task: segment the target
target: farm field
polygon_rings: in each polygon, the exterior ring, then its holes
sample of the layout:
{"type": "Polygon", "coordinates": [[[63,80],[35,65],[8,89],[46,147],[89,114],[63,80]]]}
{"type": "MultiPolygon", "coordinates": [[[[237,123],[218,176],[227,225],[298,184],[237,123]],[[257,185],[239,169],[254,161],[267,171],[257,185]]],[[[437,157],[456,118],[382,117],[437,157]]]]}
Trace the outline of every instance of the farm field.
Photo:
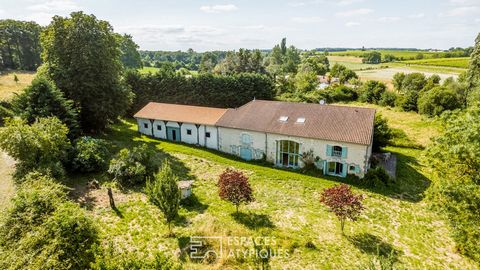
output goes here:
{"type": "Polygon", "coordinates": [[[0,101],[4,100],[8,100],[12,98],[15,92],[17,93],[24,88],[29,85],[35,76],[35,72],[16,71],[14,72],[6,72],[0,74],[0,101]],[[19,80],[17,84],[14,80],[14,74],[16,74],[19,80]]]}
{"type": "MultiPolygon", "coordinates": [[[[424,73],[427,77],[436,74],[440,76],[442,80],[451,77],[457,78],[459,74],[467,70],[462,68],[448,67],[434,66],[405,63],[406,62],[395,62],[379,64],[365,64],[361,63],[361,58],[353,56],[337,56],[328,56],[331,66],[336,63],[341,64],[355,71],[362,81],[371,80],[378,80],[387,84],[391,90],[393,86],[391,82],[394,74],[399,72],[408,73],[419,72],[424,73]]],[[[435,61],[440,59],[431,59],[435,61]]]]}
{"type": "MultiPolygon", "coordinates": [[[[374,50],[378,52],[379,52],[383,55],[384,55],[388,54],[393,55],[398,58],[402,58],[407,59],[413,58],[417,55],[421,53],[422,54],[427,58],[431,58],[434,54],[441,54],[441,52],[422,51],[420,50],[374,50]]],[[[366,51],[358,50],[347,50],[349,51],[331,52],[328,54],[335,56],[347,56],[360,57],[366,53],[371,52],[373,51],[371,50],[364,50],[366,51]]]]}
{"type": "Polygon", "coordinates": [[[8,156],[4,153],[0,151],[0,212],[7,207],[9,203],[9,199],[14,195],[15,189],[13,181],[11,175],[14,169],[14,163],[13,159],[8,156]]]}
{"type": "Polygon", "coordinates": [[[462,57],[460,58],[448,58],[428,59],[416,60],[402,61],[402,63],[417,65],[434,66],[447,67],[462,68],[467,69],[469,64],[470,58],[468,57],[462,57]]]}
{"type": "MultiPolygon", "coordinates": [[[[112,241],[119,250],[127,251],[135,247],[139,253],[148,253],[158,248],[181,260],[186,269],[242,269],[254,266],[251,260],[227,258],[206,262],[191,262],[188,255],[190,236],[268,236],[276,239],[276,248],[289,251],[289,258],[273,258],[271,262],[272,269],[352,269],[367,268],[373,261],[389,257],[397,269],[478,269],[472,262],[456,253],[454,243],[450,236],[449,228],[439,216],[429,208],[423,197],[430,184],[428,173],[421,161],[422,150],[390,147],[386,150],[396,153],[399,159],[397,186],[387,189],[365,189],[352,182],[354,192],[366,194],[366,210],[357,223],[347,223],[345,237],[341,236],[338,222],[333,215],[325,210],[318,201],[320,191],[339,182],[340,178],[325,177],[318,174],[306,175],[294,171],[274,169],[270,166],[241,161],[231,156],[197,147],[153,139],[137,134],[135,122],[128,120],[116,125],[104,136],[112,141],[114,150],[143,143],[157,149],[164,158],[168,157],[181,179],[195,179],[193,200],[181,207],[180,216],[175,223],[175,237],[165,237],[168,230],[158,209],[148,203],[141,187],[129,189],[114,189],[119,215],[110,210],[105,188],[91,191],[85,190],[86,182],[92,178],[100,179],[102,186],[115,186],[108,177],[95,175],[73,179],[71,185],[74,189],[73,196],[86,207],[100,228],[102,237],[112,241]],[[243,170],[250,178],[256,199],[254,203],[241,207],[241,213],[236,216],[234,206],[218,198],[216,183],[218,175],[228,166],[243,170]]],[[[404,115],[394,112],[385,115],[388,119],[399,118],[404,115]]],[[[421,119],[409,119],[413,128],[421,119]]],[[[425,132],[432,123],[424,122],[425,132]]],[[[219,248],[218,243],[212,242],[212,247],[219,248]]],[[[417,140],[413,133],[408,135],[417,140]]]]}

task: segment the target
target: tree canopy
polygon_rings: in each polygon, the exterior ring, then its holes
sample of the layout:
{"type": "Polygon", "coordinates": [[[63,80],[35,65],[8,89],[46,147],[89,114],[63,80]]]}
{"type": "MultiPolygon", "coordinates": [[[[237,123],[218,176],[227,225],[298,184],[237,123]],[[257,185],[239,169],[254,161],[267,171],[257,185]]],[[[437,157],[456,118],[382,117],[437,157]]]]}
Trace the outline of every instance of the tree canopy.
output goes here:
{"type": "Polygon", "coordinates": [[[40,33],[43,30],[41,26],[34,22],[28,22],[12,20],[0,20],[0,70],[9,69],[34,70],[41,64],[41,60],[40,56],[41,50],[39,39],[40,33]]]}
{"type": "Polygon", "coordinates": [[[67,98],[72,99],[80,109],[80,115],[81,125],[84,130],[93,131],[105,128],[108,123],[115,120],[125,112],[131,99],[131,93],[121,82],[122,65],[120,59],[121,53],[116,35],[108,22],[99,20],[94,15],[87,15],[81,12],[73,12],[69,18],[65,17],[55,16],[51,23],[41,35],[41,39],[43,50],[42,57],[44,61],[46,74],[52,79],[60,90],[64,92],[67,98]]]}

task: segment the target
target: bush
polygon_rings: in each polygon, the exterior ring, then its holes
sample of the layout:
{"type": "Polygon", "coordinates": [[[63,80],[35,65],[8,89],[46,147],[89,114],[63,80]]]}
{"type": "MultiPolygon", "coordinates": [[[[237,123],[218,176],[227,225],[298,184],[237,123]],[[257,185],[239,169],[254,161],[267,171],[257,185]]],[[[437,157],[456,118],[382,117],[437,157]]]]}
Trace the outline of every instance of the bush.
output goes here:
{"type": "Polygon", "coordinates": [[[110,161],[108,172],[110,174],[118,181],[122,184],[133,185],[146,182],[147,177],[153,177],[158,170],[160,163],[155,151],[151,149],[145,144],[141,145],[142,146],[135,147],[131,150],[125,148],[120,151],[115,158],[110,161]]]}
{"type": "Polygon", "coordinates": [[[438,86],[428,91],[421,96],[418,100],[418,107],[419,113],[428,115],[429,116],[438,116],[447,110],[453,110],[463,107],[456,92],[452,89],[447,88],[438,86]]]}
{"type": "Polygon", "coordinates": [[[165,270],[179,270],[184,269],[178,264],[161,252],[157,251],[153,251],[153,257],[146,257],[143,255],[136,252],[131,252],[121,253],[117,252],[111,247],[110,247],[102,251],[97,252],[96,260],[91,268],[95,270],[144,270],[148,269],[165,270]]]}
{"type": "Polygon", "coordinates": [[[395,102],[395,106],[399,107],[405,111],[415,111],[415,113],[418,109],[417,104],[418,96],[419,96],[417,92],[413,91],[410,91],[399,95],[398,96],[395,102]]]}
{"type": "Polygon", "coordinates": [[[68,152],[71,146],[67,137],[68,129],[61,121],[56,118],[41,118],[31,125],[28,125],[25,121],[18,119],[12,119],[7,122],[5,127],[0,130],[0,147],[18,162],[16,168],[15,177],[18,179],[22,178],[26,173],[36,170],[51,174],[55,177],[59,178],[64,175],[64,170],[63,163],[66,162],[68,152]]]}
{"type": "Polygon", "coordinates": [[[398,95],[393,92],[389,91],[384,91],[386,92],[382,93],[380,99],[378,103],[379,105],[384,106],[394,107],[398,95]]]}
{"type": "Polygon", "coordinates": [[[370,103],[376,104],[380,101],[382,94],[386,92],[386,85],[383,83],[378,81],[370,80],[369,79],[360,89],[360,93],[361,93],[359,97],[360,101],[370,103]]]}
{"type": "Polygon", "coordinates": [[[97,230],[88,216],[78,205],[68,201],[65,193],[66,187],[55,182],[53,178],[36,173],[31,173],[25,177],[24,182],[20,185],[16,195],[11,201],[11,205],[1,219],[0,224],[0,260],[0,269],[86,269],[94,259],[93,248],[98,243],[97,230]]]}
{"type": "Polygon", "coordinates": [[[107,144],[105,140],[97,139],[91,137],[82,137],[76,140],[73,151],[72,168],[77,171],[82,172],[93,172],[100,171],[106,168],[109,152],[107,148],[107,144]]]}
{"type": "Polygon", "coordinates": [[[375,187],[388,186],[392,183],[392,179],[388,174],[382,167],[378,166],[379,167],[372,168],[368,170],[363,179],[361,179],[362,183],[367,186],[370,187],[375,187]]]}
{"type": "Polygon", "coordinates": [[[330,88],[324,90],[328,92],[328,98],[329,102],[346,102],[353,101],[357,100],[358,96],[356,91],[355,91],[350,87],[348,87],[344,85],[336,85],[338,86],[328,87],[330,88]]]}
{"type": "Polygon", "coordinates": [[[375,115],[374,124],[373,145],[373,151],[378,151],[383,147],[387,146],[390,142],[393,137],[392,131],[388,125],[387,119],[383,118],[381,114],[377,114],[375,115]]]}

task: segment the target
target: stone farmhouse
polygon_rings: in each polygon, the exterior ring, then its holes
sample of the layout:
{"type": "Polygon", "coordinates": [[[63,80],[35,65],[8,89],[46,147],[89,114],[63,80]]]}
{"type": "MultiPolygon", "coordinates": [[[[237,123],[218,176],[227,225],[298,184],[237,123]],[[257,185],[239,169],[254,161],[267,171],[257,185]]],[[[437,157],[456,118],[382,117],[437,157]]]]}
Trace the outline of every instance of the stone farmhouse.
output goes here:
{"type": "Polygon", "coordinates": [[[370,158],[372,153],[373,130],[375,113],[375,109],[342,106],[258,100],[254,100],[236,109],[226,109],[151,102],[134,115],[138,124],[138,131],[143,134],[161,139],[198,145],[234,155],[246,160],[252,160],[265,159],[278,167],[299,168],[304,166],[305,157],[309,157],[316,167],[323,170],[323,174],[344,177],[351,174],[363,177],[370,166],[370,158]]]}

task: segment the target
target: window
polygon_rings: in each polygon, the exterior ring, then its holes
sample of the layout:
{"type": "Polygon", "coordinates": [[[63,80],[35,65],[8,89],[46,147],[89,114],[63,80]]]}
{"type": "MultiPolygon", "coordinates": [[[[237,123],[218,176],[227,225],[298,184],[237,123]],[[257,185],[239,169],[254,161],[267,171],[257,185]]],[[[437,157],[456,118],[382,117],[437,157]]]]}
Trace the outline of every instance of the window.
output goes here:
{"type": "Polygon", "coordinates": [[[251,136],[248,134],[242,134],[241,139],[243,144],[247,144],[251,143],[251,136]]]}
{"type": "Polygon", "coordinates": [[[297,123],[305,123],[305,118],[304,117],[301,117],[297,118],[296,124],[297,123]]]}
{"type": "Polygon", "coordinates": [[[350,169],[349,167],[350,171],[355,171],[356,169],[355,165],[350,165],[350,169]]]}
{"type": "Polygon", "coordinates": [[[157,125],[157,130],[161,131],[162,129],[161,125],[157,125]]]}
{"type": "Polygon", "coordinates": [[[280,116],[279,121],[283,122],[287,122],[288,118],[288,116],[280,116]]]}
{"type": "Polygon", "coordinates": [[[187,129],[187,131],[186,129],[187,135],[191,135],[192,134],[192,130],[191,129],[187,129]]]}
{"type": "Polygon", "coordinates": [[[144,128],[147,129],[148,127],[148,123],[144,123],[144,128]]]}
{"type": "Polygon", "coordinates": [[[332,156],[337,157],[342,157],[342,147],[338,146],[334,146],[332,150],[332,156]]]}
{"type": "Polygon", "coordinates": [[[210,132],[206,132],[205,134],[206,138],[210,138],[211,136],[210,132]]]}
{"type": "Polygon", "coordinates": [[[277,164],[286,167],[298,167],[299,157],[300,159],[299,148],[299,143],[287,140],[277,141],[277,164]]]}

